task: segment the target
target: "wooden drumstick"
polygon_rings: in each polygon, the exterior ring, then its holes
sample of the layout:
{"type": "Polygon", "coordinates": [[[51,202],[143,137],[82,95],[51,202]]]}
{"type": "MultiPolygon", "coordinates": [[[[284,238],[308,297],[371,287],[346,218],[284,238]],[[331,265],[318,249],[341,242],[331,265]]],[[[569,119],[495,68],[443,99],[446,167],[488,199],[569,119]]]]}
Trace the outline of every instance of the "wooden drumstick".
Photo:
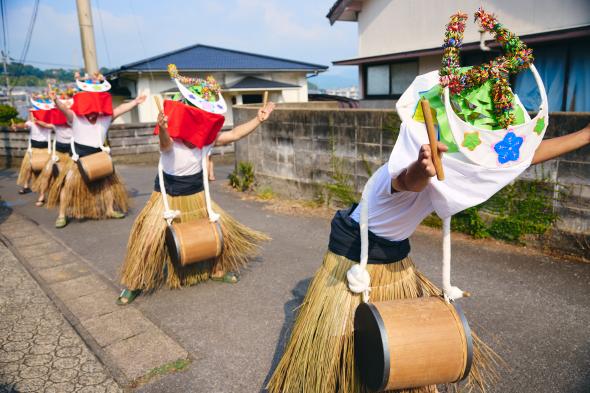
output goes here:
{"type": "Polygon", "coordinates": [[[156,105],[158,109],[159,112],[163,112],[162,106],[161,104],[160,97],[156,95],[153,96],[156,105]]]}
{"type": "Polygon", "coordinates": [[[262,105],[263,109],[267,104],[268,100],[268,91],[264,91],[263,97],[263,101],[262,105]]]}
{"type": "Polygon", "coordinates": [[[438,149],[436,133],[428,100],[422,98],[421,104],[423,115],[427,129],[432,158],[438,180],[440,181],[444,180],[444,173],[441,160],[438,149]]]}

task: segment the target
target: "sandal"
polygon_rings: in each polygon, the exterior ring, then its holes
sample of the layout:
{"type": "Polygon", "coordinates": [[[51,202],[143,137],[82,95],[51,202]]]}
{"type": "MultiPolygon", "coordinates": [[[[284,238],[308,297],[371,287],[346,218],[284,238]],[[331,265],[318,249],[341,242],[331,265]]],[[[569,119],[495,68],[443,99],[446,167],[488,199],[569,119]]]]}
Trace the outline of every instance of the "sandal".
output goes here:
{"type": "Polygon", "coordinates": [[[234,272],[228,272],[221,276],[210,276],[211,280],[214,281],[232,284],[239,282],[239,275],[234,272]]]}
{"type": "Polygon", "coordinates": [[[35,206],[40,207],[42,207],[43,206],[45,202],[43,201],[37,201],[35,204],[35,206]]]}
{"type": "Polygon", "coordinates": [[[116,301],[116,304],[120,306],[124,306],[129,304],[133,302],[137,296],[141,293],[141,290],[134,290],[124,289],[119,296],[116,301]]]}
{"type": "Polygon", "coordinates": [[[32,190],[28,187],[27,187],[20,189],[18,192],[18,194],[22,195],[27,194],[32,192],[32,190]]]}
{"type": "Polygon", "coordinates": [[[63,228],[67,225],[67,221],[66,217],[58,217],[55,223],[55,227],[58,228],[63,228]]]}
{"type": "Polygon", "coordinates": [[[117,211],[113,211],[109,216],[109,218],[120,219],[122,219],[126,217],[125,214],[117,211]]]}

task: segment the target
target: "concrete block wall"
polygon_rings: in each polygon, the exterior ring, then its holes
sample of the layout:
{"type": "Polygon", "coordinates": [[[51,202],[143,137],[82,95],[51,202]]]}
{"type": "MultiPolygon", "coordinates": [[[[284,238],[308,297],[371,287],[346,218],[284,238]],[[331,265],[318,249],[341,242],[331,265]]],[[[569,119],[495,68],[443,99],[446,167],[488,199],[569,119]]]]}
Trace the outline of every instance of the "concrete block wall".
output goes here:
{"type": "MultiPolygon", "coordinates": [[[[109,129],[108,137],[112,155],[116,163],[121,162],[132,163],[130,162],[156,164],[159,158],[158,137],[152,134],[156,123],[136,123],[132,124],[113,124],[109,129]]],[[[0,128],[0,158],[4,167],[11,167],[19,164],[26,151],[28,144],[28,131],[13,132],[6,128],[0,128]]],[[[213,148],[213,154],[224,154],[233,153],[234,145],[213,148]]]]}
{"type": "MultiPolygon", "coordinates": [[[[277,108],[270,119],[248,137],[236,143],[236,162],[248,161],[253,163],[258,181],[271,186],[275,192],[296,198],[300,197],[313,198],[323,184],[333,181],[329,175],[333,173],[333,157],[337,157],[342,171],[348,175],[359,193],[368,178],[367,166],[373,170],[387,161],[397,137],[400,121],[395,111],[370,109],[315,109],[311,102],[307,108],[277,108]]],[[[556,227],[560,233],[576,238],[566,248],[574,252],[581,248],[590,254],[590,192],[590,145],[582,149],[546,163],[531,167],[522,175],[522,179],[549,179],[557,184],[556,191],[567,191],[554,206],[560,217],[556,227]]],[[[546,138],[563,135],[582,128],[590,122],[590,113],[552,113],[546,138]]],[[[234,108],[234,118],[237,124],[247,120],[255,115],[256,108],[245,105],[234,108]]],[[[554,240],[558,242],[564,237],[560,235],[554,240]]]]}

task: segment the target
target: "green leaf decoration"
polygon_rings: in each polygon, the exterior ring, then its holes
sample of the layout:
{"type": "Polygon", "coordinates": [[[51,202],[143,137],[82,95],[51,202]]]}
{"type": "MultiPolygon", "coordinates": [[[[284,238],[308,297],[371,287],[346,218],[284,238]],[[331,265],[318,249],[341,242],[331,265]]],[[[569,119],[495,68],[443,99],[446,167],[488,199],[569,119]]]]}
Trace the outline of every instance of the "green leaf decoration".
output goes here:
{"type": "Polygon", "coordinates": [[[534,132],[538,134],[539,135],[542,133],[545,128],[545,121],[543,117],[542,117],[538,119],[534,128],[534,132]]]}
{"type": "Polygon", "coordinates": [[[477,132],[465,133],[464,135],[464,139],[462,145],[464,147],[472,151],[476,149],[475,148],[481,144],[481,141],[479,136],[479,132],[475,131],[477,132]]]}

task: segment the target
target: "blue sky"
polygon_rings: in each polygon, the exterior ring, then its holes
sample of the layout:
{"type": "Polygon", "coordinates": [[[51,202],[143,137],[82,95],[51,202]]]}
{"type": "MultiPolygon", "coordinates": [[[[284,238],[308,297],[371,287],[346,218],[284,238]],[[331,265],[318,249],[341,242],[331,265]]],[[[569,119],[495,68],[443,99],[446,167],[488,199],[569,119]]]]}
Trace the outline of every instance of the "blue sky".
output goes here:
{"type": "MultiPolygon", "coordinates": [[[[332,67],[331,61],[357,57],[357,23],[340,22],[331,27],[325,16],[335,0],[237,0],[209,1],[187,0],[91,0],[99,65],[113,68],[147,57],[197,43],[205,44],[320,64],[330,66],[330,71],[314,79],[322,87],[342,87],[357,84],[357,69],[353,66],[332,67]]],[[[53,63],[65,68],[83,65],[74,0],[41,0],[37,19],[27,59],[29,63],[42,68],[56,67],[53,63]]],[[[7,15],[9,39],[9,52],[12,58],[20,58],[34,0],[7,0],[7,15]]]]}

